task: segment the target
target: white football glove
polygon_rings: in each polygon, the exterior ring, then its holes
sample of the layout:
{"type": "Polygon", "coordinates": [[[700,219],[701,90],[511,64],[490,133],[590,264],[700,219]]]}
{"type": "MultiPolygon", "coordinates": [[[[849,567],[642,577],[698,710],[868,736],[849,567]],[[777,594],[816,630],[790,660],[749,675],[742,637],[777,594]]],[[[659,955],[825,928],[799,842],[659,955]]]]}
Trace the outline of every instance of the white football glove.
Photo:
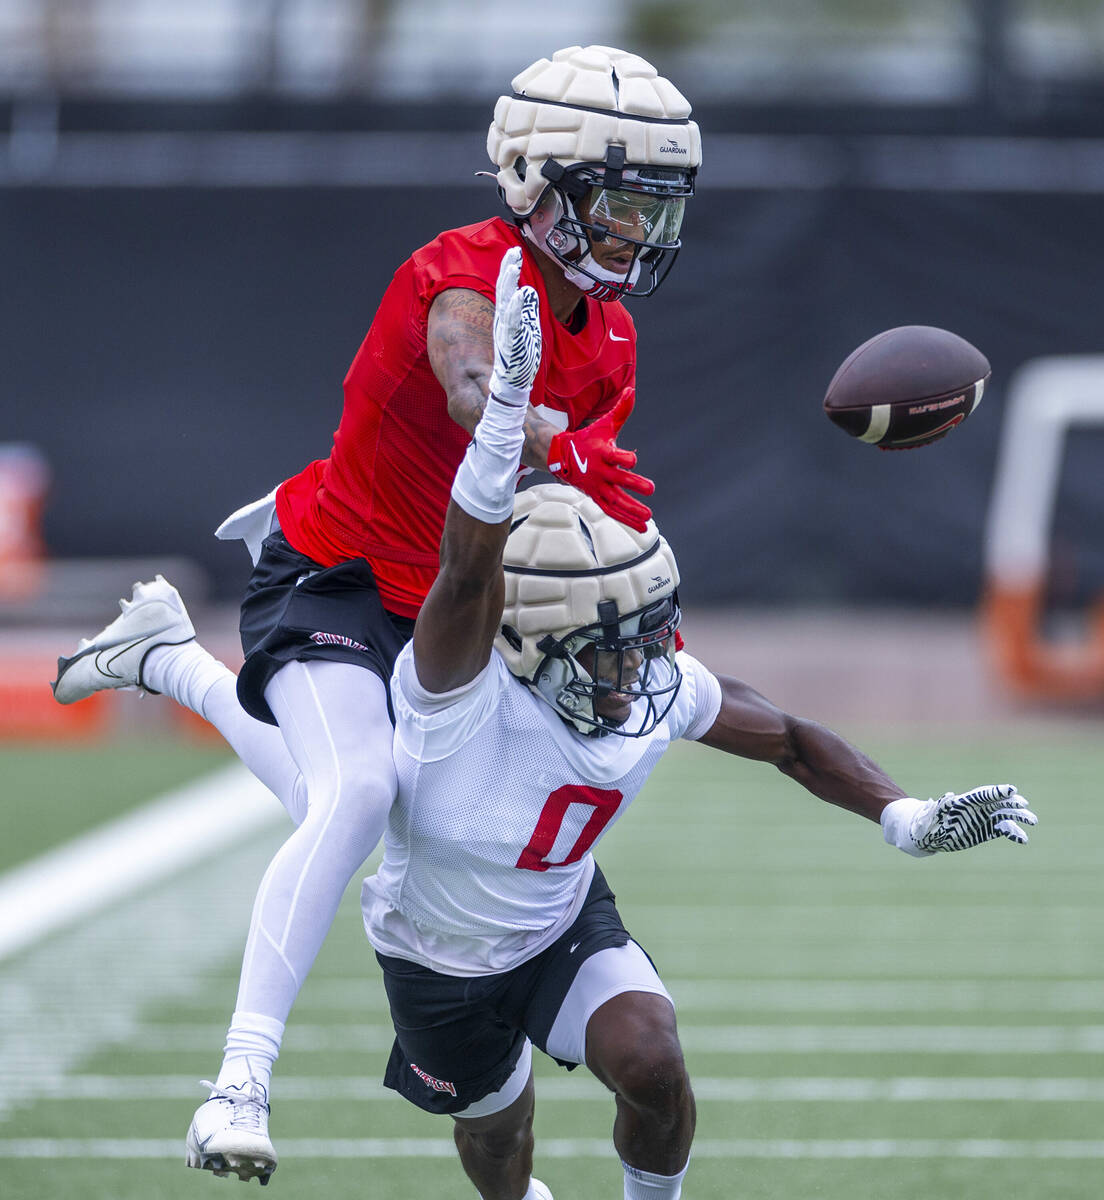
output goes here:
{"type": "Polygon", "coordinates": [[[1012,785],[984,785],[964,794],[946,793],[937,800],[898,799],[887,806],[881,817],[885,841],[918,858],[938,852],[964,850],[1002,836],[1019,844],[1027,844],[1028,838],[1022,826],[1035,827],[1038,818],[1027,808],[1027,802],[1012,785]]]}
{"type": "Polygon", "coordinates": [[[538,294],[532,286],[518,287],[522,258],[521,247],[513,247],[504,254],[496,286],[496,298],[493,328],[494,362],[489,388],[491,394],[509,405],[526,405],[540,364],[542,344],[538,294]]]}

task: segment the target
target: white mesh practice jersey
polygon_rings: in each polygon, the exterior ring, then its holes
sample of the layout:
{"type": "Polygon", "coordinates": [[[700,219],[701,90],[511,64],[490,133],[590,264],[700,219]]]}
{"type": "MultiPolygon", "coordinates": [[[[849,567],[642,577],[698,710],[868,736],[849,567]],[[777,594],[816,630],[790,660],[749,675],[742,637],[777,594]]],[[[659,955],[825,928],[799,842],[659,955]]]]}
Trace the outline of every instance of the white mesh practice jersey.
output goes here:
{"type": "Polygon", "coordinates": [[[678,737],[697,739],[712,726],[720,709],[720,684],[708,669],[684,652],[677,656],[684,678],[673,706],[651,734],[638,738],[581,736],[513,675],[495,650],[486,669],[466,687],[438,696],[424,692],[415,673],[412,644],[405,646],[397,661],[391,685],[396,721],[394,752],[399,784],[386,835],[384,859],[378,873],[365,881],[362,898],[366,930],[375,949],[457,976],[503,972],[538,953],[574,920],[594,874],[592,848],[628,807],[671,742],[678,737]]]}

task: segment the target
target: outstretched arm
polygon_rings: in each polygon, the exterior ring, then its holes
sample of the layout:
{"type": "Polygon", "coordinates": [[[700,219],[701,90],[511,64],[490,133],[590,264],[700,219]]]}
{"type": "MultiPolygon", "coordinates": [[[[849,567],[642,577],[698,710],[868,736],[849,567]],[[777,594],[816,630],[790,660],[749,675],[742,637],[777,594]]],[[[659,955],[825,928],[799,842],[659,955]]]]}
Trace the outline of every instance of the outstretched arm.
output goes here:
{"type": "Polygon", "coordinates": [[[713,726],[700,742],[742,757],[771,763],[821,799],[877,822],[885,806],[907,794],[879,766],[833,731],[817,723],[784,712],[744,682],[730,677],[718,676],[722,693],[721,709],[713,726]]]}
{"type": "MultiPolygon", "coordinates": [[[[528,467],[548,471],[592,497],[606,513],[642,531],[651,515],[650,509],[629,494],[630,490],[646,496],[655,492],[652,481],[631,471],[637,455],[616,445],[617,434],[632,408],[632,389],[625,389],[612,410],[587,427],[572,431],[559,431],[527,404],[523,422],[524,440],[521,462],[528,467]]],[[[433,371],[446,393],[450,417],[473,433],[486,408],[493,357],[493,324],[495,309],[485,297],[469,289],[455,288],[439,293],[430,307],[427,332],[427,351],[433,371]]]]}
{"type": "Polygon", "coordinates": [[[986,785],[963,794],[946,793],[936,801],[911,798],[872,760],[825,726],[785,713],[741,681],[721,675],[721,709],[713,726],[700,740],[707,745],[751,759],[770,762],[821,799],[882,824],[886,841],[914,856],[964,849],[1001,837],[1023,844],[1028,839],[1021,825],[1035,826],[1037,820],[1013,785],[986,785]]]}
{"type": "Polygon", "coordinates": [[[494,365],[487,381],[489,396],[471,442],[454,480],[443,533],[439,573],[420,612],[414,634],[415,667],[421,686],[433,693],[447,692],[469,682],[486,666],[502,612],[504,587],[501,560],[512,514],[517,470],[524,440],[528,396],[540,362],[541,338],[538,297],[533,287],[518,287],[522,251],[515,248],[504,255],[497,285],[493,324],[494,365]]]}

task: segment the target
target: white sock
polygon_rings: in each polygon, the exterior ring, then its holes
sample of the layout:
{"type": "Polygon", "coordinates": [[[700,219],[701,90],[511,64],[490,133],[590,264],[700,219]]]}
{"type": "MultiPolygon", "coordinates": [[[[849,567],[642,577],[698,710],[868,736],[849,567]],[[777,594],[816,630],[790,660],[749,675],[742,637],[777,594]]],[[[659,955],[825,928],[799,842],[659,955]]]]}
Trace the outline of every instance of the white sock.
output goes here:
{"type": "Polygon", "coordinates": [[[261,1083],[268,1091],[274,1062],[278,1056],[284,1030],[284,1023],[260,1013],[234,1011],[224,1048],[224,1059],[216,1083],[221,1087],[238,1086],[250,1080],[261,1083]]]}
{"type": "Polygon", "coordinates": [[[643,1171],[626,1163],[622,1162],[624,1173],[624,1200],[677,1200],[681,1197],[682,1185],[689,1163],[675,1176],[665,1176],[643,1171]]]}
{"type": "Polygon", "coordinates": [[[145,658],[142,668],[143,681],[149,687],[168,696],[203,717],[203,701],[209,689],[224,678],[235,679],[231,671],[194,640],[177,645],[155,646],[145,658]]]}

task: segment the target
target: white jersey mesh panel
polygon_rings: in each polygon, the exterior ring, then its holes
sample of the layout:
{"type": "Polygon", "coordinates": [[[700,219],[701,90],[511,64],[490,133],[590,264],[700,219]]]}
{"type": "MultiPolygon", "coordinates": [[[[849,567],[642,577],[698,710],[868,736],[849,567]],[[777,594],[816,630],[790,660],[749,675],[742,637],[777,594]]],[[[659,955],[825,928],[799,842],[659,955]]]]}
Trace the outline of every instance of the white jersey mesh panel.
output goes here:
{"type": "Polygon", "coordinates": [[[392,687],[397,721],[395,756],[400,791],[392,808],[381,869],[364,884],[364,912],[369,939],[380,952],[409,958],[450,974],[483,974],[506,970],[540,951],[570,923],[594,872],[590,850],[623,814],[670,743],[696,722],[698,695],[714,695],[693,676],[706,670],[687,656],[685,681],[674,706],[654,732],[643,738],[586,738],[576,733],[509,673],[498,653],[474,687],[443,710],[426,715],[411,704],[412,651],[409,645],[397,661],[392,687]]]}

